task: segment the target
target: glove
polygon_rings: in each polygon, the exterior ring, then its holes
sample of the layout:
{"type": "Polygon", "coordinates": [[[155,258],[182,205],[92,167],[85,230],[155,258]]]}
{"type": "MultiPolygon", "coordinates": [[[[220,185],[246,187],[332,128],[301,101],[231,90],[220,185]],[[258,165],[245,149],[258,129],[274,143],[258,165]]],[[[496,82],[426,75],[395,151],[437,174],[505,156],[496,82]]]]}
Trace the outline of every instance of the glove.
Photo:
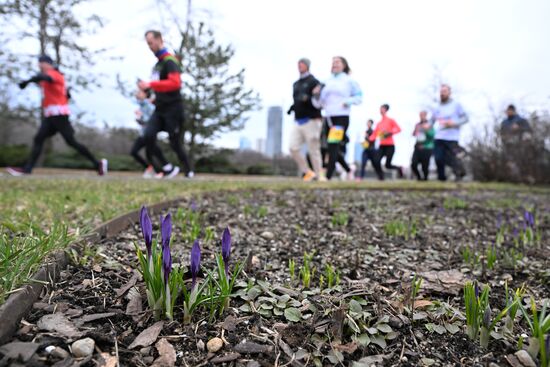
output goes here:
{"type": "Polygon", "coordinates": [[[23,81],[18,84],[18,85],[20,89],[25,89],[28,84],[28,81],[23,81]]]}

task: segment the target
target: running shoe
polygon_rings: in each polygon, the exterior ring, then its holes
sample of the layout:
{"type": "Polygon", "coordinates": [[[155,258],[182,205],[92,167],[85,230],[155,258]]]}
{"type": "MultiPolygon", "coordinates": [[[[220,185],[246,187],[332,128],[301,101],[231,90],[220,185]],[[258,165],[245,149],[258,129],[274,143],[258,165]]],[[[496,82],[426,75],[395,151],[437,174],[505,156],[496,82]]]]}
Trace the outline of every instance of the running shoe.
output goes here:
{"type": "Polygon", "coordinates": [[[143,178],[148,179],[150,179],[154,177],[155,176],[155,172],[153,167],[154,166],[150,165],[144,170],[143,174],[143,178]]]}
{"type": "Polygon", "coordinates": [[[169,179],[176,177],[179,173],[180,172],[180,168],[178,166],[174,166],[172,170],[165,175],[166,178],[169,179]]]}
{"type": "Polygon", "coordinates": [[[22,168],[16,167],[7,167],[6,170],[10,175],[18,177],[21,176],[29,174],[30,173],[25,172],[22,168]]]}
{"type": "Polygon", "coordinates": [[[315,173],[313,171],[309,170],[304,174],[303,179],[304,182],[309,182],[313,181],[316,177],[315,173]]]}
{"type": "Polygon", "coordinates": [[[98,173],[100,176],[104,176],[107,175],[108,169],[108,160],[103,158],[103,159],[100,160],[100,163],[98,169],[98,173]]]}
{"type": "Polygon", "coordinates": [[[194,173],[193,171],[189,171],[186,176],[188,178],[192,178],[194,177],[194,173]]]}
{"type": "Polygon", "coordinates": [[[404,174],[403,167],[399,167],[398,170],[398,176],[401,180],[402,179],[404,178],[404,174]]]}

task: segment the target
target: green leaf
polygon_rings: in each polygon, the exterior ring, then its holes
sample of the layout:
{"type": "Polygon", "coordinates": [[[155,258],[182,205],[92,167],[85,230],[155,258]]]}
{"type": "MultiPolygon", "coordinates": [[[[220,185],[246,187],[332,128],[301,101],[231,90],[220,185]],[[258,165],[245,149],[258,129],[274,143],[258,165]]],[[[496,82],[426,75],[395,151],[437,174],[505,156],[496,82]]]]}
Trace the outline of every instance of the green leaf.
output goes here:
{"type": "Polygon", "coordinates": [[[371,339],[368,334],[364,333],[364,334],[359,335],[356,339],[359,344],[363,346],[367,346],[371,343],[371,339]]]}
{"type": "Polygon", "coordinates": [[[454,324],[450,324],[446,323],[445,326],[446,329],[449,333],[454,334],[455,334],[460,331],[460,327],[458,325],[454,324]]]}
{"type": "Polygon", "coordinates": [[[302,314],[300,310],[296,308],[292,307],[285,309],[284,313],[285,317],[288,321],[294,322],[298,322],[301,320],[302,314]]]}
{"type": "Polygon", "coordinates": [[[447,331],[445,327],[441,325],[436,324],[435,326],[434,324],[434,331],[439,334],[442,335],[446,333],[447,331]]]}
{"type": "Polygon", "coordinates": [[[349,307],[350,311],[356,314],[358,314],[362,313],[362,307],[359,303],[359,302],[353,299],[349,302],[349,307]]]}
{"type": "Polygon", "coordinates": [[[371,342],[379,346],[384,349],[385,347],[386,349],[387,344],[384,338],[380,335],[376,335],[376,336],[371,337],[371,342]]]}
{"type": "Polygon", "coordinates": [[[389,333],[393,331],[392,329],[389,325],[385,324],[380,324],[376,326],[378,330],[379,330],[384,333],[389,333]]]}
{"type": "Polygon", "coordinates": [[[265,309],[261,309],[257,312],[262,316],[268,318],[272,317],[272,313],[271,310],[265,309]]]}

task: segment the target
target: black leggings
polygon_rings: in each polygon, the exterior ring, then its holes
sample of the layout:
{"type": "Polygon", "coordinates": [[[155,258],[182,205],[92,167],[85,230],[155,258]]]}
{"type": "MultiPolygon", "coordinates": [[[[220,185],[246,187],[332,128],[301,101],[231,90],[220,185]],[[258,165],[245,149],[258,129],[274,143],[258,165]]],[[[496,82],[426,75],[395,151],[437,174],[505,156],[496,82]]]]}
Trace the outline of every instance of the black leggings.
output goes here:
{"type": "MultiPolygon", "coordinates": [[[[144,136],[139,136],[135,141],[130,153],[137,162],[145,168],[150,164],[154,166],[153,161],[153,157],[147,157],[146,161],[139,153],[140,150],[146,146],[145,140],[144,136]]],[[[158,161],[163,166],[168,163],[161,149],[160,149],[156,143],[153,149],[152,155],[156,157],[158,161]]]]}
{"type": "Polygon", "coordinates": [[[31,154],[24,167],[23,168],[25,173],[31,173],[32,170],[43,148],[44,141],[58,132],[61,134],[67,145],[73,148],[92,163],[95,169],[99,169],[99,163],[97,160],[86,147],[77,141],[74,136],[74,130],[71,125],[68,115],[61,115],[57,116],[52,116],[44,118],[38,131],[34,138],[31,154]]]}
{"type": "Polygon", "coordinates": [[[180,101],[169,105],[156,108],[148,124],[144,135],[147,158],[154,166],[155,170],[160,171],[160,167],[154,165],[153,156],[159,148],[156,144],[157,133],[161,131],[166,131],[169,135],[170,146],[174,150],[183,166],[185,174],[190,172],[191,168],[182,145],[183,137],[182,131],[183,115],[183,105],[180,101]]]}
{"type": "Polygon", "coordinates": [[[393,145],[386,145],[384,146],[380,146],[378,152],[378,163],[381,164],[382,157],[386,157],[385,164],[385,168],[387,169],[391,169],[398,170],[401,168],[392,164],[392,159],[395,152],[395,146],[393,145]]]}
{"type": "MultiPolygon", "coordinates": [[[[346,172],[350,172],[350,168],[346,163],[344,154],[345,150],[346,143],[344,141],[337,143],[328,143],[328,151],[329,159],[326,176],[329,180],[333,175],[335,168],[337,162],[340,163],[346,172]]],[[[344,137],[345,137],[349,124],[349,116],[334,116],[329,118],[333,126],[342,126],[344,129],[344,137]]]]}
{"type": "Polygon", "coordinates": [[[433,149],[427,149],[423,148],[415,147],[412,158],[411,167],[412,171],[418,180],[428,180],[430,158],[432,154],[433,149]],[[421,165],[422,169],[423,176],[422,177],[418,169],[418,168],[419,163],[421,165]]]}

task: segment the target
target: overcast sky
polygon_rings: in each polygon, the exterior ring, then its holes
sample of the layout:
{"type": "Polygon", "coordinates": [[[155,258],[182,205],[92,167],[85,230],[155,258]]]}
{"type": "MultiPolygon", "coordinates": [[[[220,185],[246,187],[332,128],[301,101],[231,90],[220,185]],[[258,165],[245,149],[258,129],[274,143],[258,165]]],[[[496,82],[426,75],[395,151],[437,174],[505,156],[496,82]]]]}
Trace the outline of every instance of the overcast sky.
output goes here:
{"type": "MultiPolygon", "coordinates": [[[[435,64],[442,70],[443,79],[453,87],[455,96],[470,115],[470,122],[463,131],[463,138],[468,139],[483,124],[490,120],[489,103],[500,111],[505,104],[512,103],[529,110],[546,106],[550,96],[550,50],[548,46],[550,6],[549,0],[419,1],[334,1],[194,0],[192,18],[204,21],[213,28],[220,43],[232,43],[237,52],[232,64],[235,69],[246,68],[246,84],[261,94],[263,110],[251,114],[245,130],[224,136],[215,142],[217,146],[238,147],[239,136],[247,136],[254,146],[257,138],[265,138],[268,106],[281,105],[285,111],[291,102],[292,84],[297,77],[296,61],[305,56],[312,60],[311,72],[322,81],[329,76],[332,55],[341,55],[347,58],[352,69],[352,76],[363,89],[364,97],[363,105],[352,108],[350,136],[353,143],[360,134],[368,118],[379,119],[379,104],[390,103],[390,114],[404,131],[396,137],[396,163],[408,166],[414,142],[410,136],[420,109],[428,105],[434,96],[425,91],[432,84],[435,64]]],[[[174,31],[172,16],[161,10],[152,0],[96,0],[91,7],[78,10],[86,13],[91,10],[104,17],[108,24],[95,35],[85,41],[93,47],[109,47],[111,55],[122,56],[122,60],[100,62],[95,69],[107,74],[104,89],[76,97],[79,107],[93,112],[98,123],[105,121],[111,125],[134,126],[133,113],[135,106],[110,88],[114,86],[117,72],[126,80],[133,83],[137,77],[147,79],[155,60],[143,40],[144,29],[158,28],[166,32],[174,31]]],[[[187,0],[167,0],[174,4],[175,15],[185,20],[187,0]]],[[[293,118],[285,114],[283,148],[288,152],[288,136],[293,118]]],[[[167,36],[167,43],[176,46],[178,39],[167,36]]]]}

